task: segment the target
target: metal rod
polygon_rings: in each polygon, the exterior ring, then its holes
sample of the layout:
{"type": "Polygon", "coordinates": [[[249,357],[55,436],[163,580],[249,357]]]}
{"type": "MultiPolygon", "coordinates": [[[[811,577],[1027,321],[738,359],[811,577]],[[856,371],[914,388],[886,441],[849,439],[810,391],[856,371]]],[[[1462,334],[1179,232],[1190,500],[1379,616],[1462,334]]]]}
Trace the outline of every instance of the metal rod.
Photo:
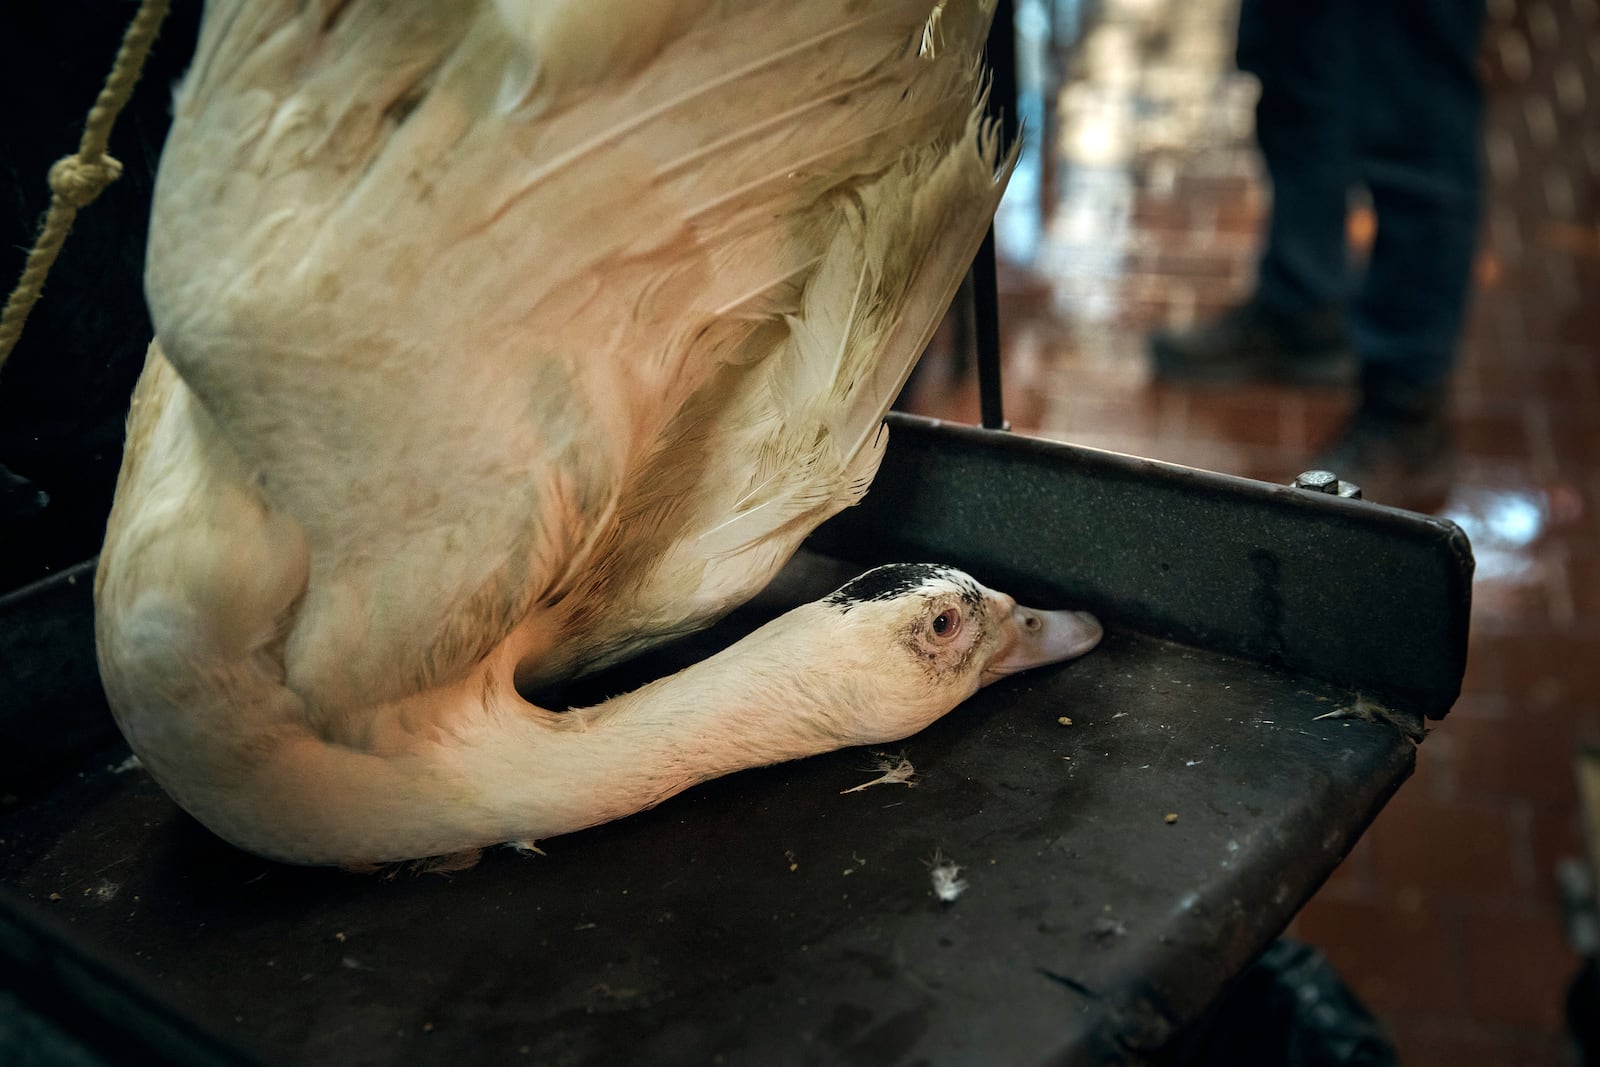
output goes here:
{"type": "Polygon", "coordinates": [[[1018,136],[1018,104],[1014,5],[1013,0],[998,0],[985,49],[985,61],[991,81],[986,113],[1000,122],[1003,150],[1008,150],[1018,136]]]}
{"type": "MultiPolygon", "coordinates": [[[[981,424],[986,429],[1008,429],[1003,413],[995,235],[992,223],[971,268],[974,310],[975,349],[980,398],[981,424]]],[[[1017,136],[1016,72],[1013,0],[998,0],[986,49],[986,59],[992,80],[987,105],[988,113],[1000,121],[1004,146],[1007,150],[1017,136]]]]}
{"type": "Polygon", "coordinates": [[[1003,416],[996,255],[993,225],[990,226],[972,266],[976,360],[980,399],[981,425],[987,429],[1008,429],[1003,416]]]}

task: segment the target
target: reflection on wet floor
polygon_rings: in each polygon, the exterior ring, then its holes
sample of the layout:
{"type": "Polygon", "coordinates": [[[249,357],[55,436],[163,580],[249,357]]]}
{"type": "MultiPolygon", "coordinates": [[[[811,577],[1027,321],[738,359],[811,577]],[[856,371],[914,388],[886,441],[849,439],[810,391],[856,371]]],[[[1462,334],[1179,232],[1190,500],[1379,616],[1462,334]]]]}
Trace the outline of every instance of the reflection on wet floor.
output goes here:
{"type": "MultiPolygon", "coordinates": [[[[1406,1065],[1574,1063],[1562,1033],[1561,995],[1578,962],[1565,945],[1553,872],[1559,858],[1584,854],[1571,759],[1578,744],[1600,743],[1600,360],[1600,125],[1592,115],[1600,89],[1600,1],[1491,0],[1481,64],[1490,101],[1484,143],[1490,186],[1474,301],[1454,390],[1454,426],[1462,455],[1459,480],[1441,512],[1470,536],[1477,556],[1471,658],[1462,702],[1419,753],[1419,771],[1297,923],[1297,932],[1322,946],[1396,1034],[1406,1065]]],[[[1352,401],[1345,392],[1256,386],[1211,391],[1152,385],[1146,365],[1146,333],[1203,319],[1246,295],[1252,283],[1257,231],[1269,199],[1252,139],[1255,83],[1232,68],[1237,0],[1017,0],[1016,17],[1024,150],[999,218],[1006,417],[1016,431],[1286,483],[1335,432],[1352,401]]],[[[975,423],[978,399],[971,374],[933,361],[912,392],[911,409],[975,423]]],[[[1349,222],[1354,247],[1371,242],[1375,221],[1358,205],[1349,222]]]]}

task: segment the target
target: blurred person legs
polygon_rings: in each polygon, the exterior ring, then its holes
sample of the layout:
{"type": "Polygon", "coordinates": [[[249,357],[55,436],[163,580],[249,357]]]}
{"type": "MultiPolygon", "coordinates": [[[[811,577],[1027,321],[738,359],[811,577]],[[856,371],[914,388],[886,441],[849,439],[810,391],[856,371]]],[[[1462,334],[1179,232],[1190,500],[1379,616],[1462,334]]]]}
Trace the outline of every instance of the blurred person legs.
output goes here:
{"type": "Polygon", "coordinates": [[[1150,340],[1154,374],[1170,382],[1267,380],[1306,385],[1349,381],[1359,360],[1360,401],[1355,413],[1319,463],[1364,486],[1370,498],[1399,504],[1441,496],[1452,478],[1446,395],[1465,312],[1479,219],[1481,91],[1475,68],[1485,9],[1484,0],[1242,0],[1237,65],[1261,81],[1255,131],[1273,193],[1253,295],[1220,318],[1189,331],[1160,333],[1150,340]],[[1356,186],[1367,189],[1378,225],[1363,271],[1352,271],[1346,234],[1348,197],[1356,186]]]}
{"type": "Polygon", "coordinates": [[[1346,314],[1351,281],[1345,227],[1348,198],[1359,177],[1359,108],[1353,105],[1360,68],[1356,0],[1242,0],[1238,31],[1237,66],[1258,78],[1261,90],[1256,109],[1256,136],[1272,191],[1272,209],[1264,230],[1255,291],[1244,303],[1189,331],[1157,333],[1151,341],[1156,376],[1169,380],[1229,382],[1272,380],[1301,384],[1349,382],[1353,373],[1346,314]]]}
{"type": "Polygon", "coordinates": [[[1454,476],[1454,452],[1448,419],[1448,391],[1466,313],[1481,209],[1480,134],[1483,104],[1476,64],[1485,11],[1484,0],[1365,0],[1352,6],[1362,11],[1363,102],[1360,179],[1369,191],[1377,221],[1376,236],[1351,311],[1352,341],[1361,361],[1359,406],[1336,440],[1315,463],[1361,485],[1371,500],[1421,508],[1441,505],[1454,476]]]}

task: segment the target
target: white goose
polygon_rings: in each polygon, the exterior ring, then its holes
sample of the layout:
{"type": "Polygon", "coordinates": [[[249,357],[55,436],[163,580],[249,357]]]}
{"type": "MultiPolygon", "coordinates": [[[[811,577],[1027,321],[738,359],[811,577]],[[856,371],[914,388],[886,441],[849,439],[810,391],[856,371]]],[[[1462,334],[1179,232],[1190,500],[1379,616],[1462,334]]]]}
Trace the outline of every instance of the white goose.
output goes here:
{"type": "Polygon", "coordinates": [[[1101,631],[1086,614],[1032,612],[952,569],[921,565],[874,571],[680,673],[588,709],[551,712],[518,693],[706,624],[761,589],[812,528],[865,493],[885,445],[880,420],[952,294],[999,196],[993,135],[977,116],[977,61],[990,5],[923,0],[415,1],[211,0],[159,172],[145,284],[158,334],[132,404],[127,450],[95,588],[101,674],[120,728],[155,778],[206,826],[243,848],[290,862],[360,864],[445,854],[572,831],[639,810],[716,774],[916,732],[997,675],[1087,651],[1101,631]]]}

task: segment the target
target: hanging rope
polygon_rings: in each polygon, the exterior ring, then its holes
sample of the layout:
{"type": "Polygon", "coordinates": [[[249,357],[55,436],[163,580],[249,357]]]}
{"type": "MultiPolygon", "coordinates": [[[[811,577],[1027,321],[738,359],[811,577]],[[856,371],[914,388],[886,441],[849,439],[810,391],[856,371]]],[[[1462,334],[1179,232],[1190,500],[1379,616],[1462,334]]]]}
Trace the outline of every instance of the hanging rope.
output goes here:
{"type": "Polygon", "coordinates": [[[78,211],[94,201],[121,172],[122,164],[106,152],[113,124],[131,95],[151,45],[166,14],[169,0],[145,0],[130,24],[105,85],[89,113],[77,153],[58,160],[49,170],[48,181],[52,194],[45,220],[19,279],[0,314],[0,367],[4,364],[21,335],[26,320],[42,293],[44,282],[72,226],[78,211]]]}

